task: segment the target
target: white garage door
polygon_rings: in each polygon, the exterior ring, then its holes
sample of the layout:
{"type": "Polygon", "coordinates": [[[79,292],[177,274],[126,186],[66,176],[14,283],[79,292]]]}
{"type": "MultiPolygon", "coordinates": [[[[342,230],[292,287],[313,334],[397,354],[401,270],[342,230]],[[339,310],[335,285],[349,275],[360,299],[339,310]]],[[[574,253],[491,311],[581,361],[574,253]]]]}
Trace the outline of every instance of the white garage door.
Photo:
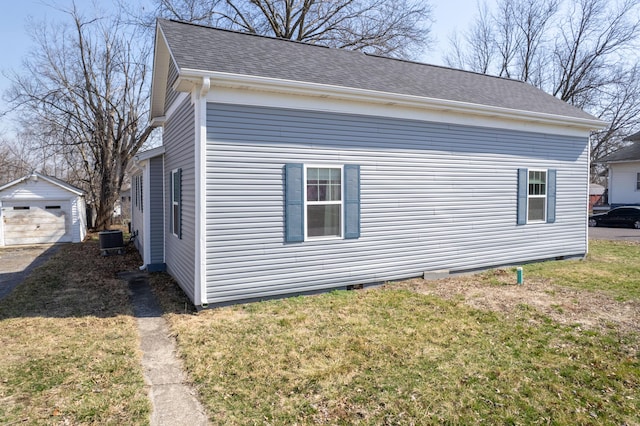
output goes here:
{"type": "Polygon", "coordinates": [[[71,223],[71,208],[69,200],[59,201],[40,201],[3,201],[2,208],[2,215],[5,245],[16,245],[63,242],[72,242],[71,223]]]}

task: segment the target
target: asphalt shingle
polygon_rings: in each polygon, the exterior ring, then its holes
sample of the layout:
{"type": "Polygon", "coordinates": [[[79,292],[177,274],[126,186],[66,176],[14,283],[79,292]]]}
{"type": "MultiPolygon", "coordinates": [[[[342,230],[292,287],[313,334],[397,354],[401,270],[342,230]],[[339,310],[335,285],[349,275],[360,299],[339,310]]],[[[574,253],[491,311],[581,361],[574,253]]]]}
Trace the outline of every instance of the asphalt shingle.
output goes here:
{"type": "Polygon", "coordinates": [[[364,54],[357,51],[330,48],[269,37],[231,31],[176,21],[160,20],[158,22],[179,70],[186,69],[265,77],[286,80],[315,83],[476,104],[539,113],[544,113],[574,118],[593,120],[593,116],[554,97],[524,82],[444,67],[364,54]]]}

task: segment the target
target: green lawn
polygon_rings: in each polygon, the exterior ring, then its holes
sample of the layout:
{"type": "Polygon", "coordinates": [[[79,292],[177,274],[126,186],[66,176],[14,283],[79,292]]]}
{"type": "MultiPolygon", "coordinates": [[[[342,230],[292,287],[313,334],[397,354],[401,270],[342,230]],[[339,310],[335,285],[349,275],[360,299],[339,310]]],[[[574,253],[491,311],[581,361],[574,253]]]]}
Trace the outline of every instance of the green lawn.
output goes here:
{"type": "MultiPolygon", "coordinates": [[[[640,335],[613,323],[601,329],[556,322],[522,298],[512,310],[502,312],[471,308],[462,297],[448,299],[424,293],[400,282],[368,290],[330,293],[209,310],[195,315],[175,284],[164,274],[152,274],[152,285],[161,299],[186,366],[213,424],[585,424],[640,425],[640,335]]],[[[95,241],[79,245],[67,245],[0,304],[0,424],[149,424],[150,407],[141,371],[137,329],[129,303],[126,283],[115,278],[116,271],[135,269],[141,260],[131,249],[125,256],[101,257],[95,241]]],[[[637,316],[640,246],[631,243],[593,242],[588,260],[538,263],[525,266],[525,283],[543,281],[560,289],[569,287],[585,295],[602,288],[613,303],[636,308],[629,313],[637,316]]],[[[470,278],[487,287],[505,286],[511,275],[484,273],[470,278]]]]}
{"type": "Polygon", "coordinates": [[[619,300],[640,300],[640,244],[620,241],[616,242],[596,240],[589,243],[589,252],[586,261],[574,260],[559,262],[547,262],[525,265],[525,273],[532,274],[531,276],[551,279],[556,284],[569,287],[588,290],[603,290],[610,293],[619,300]]]}
{"type": "MultiPolygon", "coordinates": [[[[152,277],[157,293],[162,297],[181,355],[214,424],[640,424],[640,361],[638,357],[639,335],[613,327],[602,332],[573,325],[562,325],[539,313],[524,300],[509,314],[471,308],[461,300],[448,300],[401,288],[401,284],[363,291],[339,291],[311,297],[301,297],[204,311],[196,315],[185,312],[185,302],[161,274],[152,277]]],[[[591,292],[603,276],[608,277],[605,289],[618,298],[638,301],[638,288],[626,278],[615,276],[618,270],[637,283],[640,246],[624,243],[594,242],[589,260],[539,263],[525,266],[527,279],[543,279],[591,292]]],[[[475,278],[493,286],[491,274],[481,274],[475,278]]]]}
{"type": "Polygon", "coordinates": [[[115,271],[133,269],[140,263],[138,254],[131,251],[125,256],[101,257],[95,241],[81,244],[63,246],[46,265],[38,269],[6,298],[0,304],[0,424],[61,425],[99,424],[130,425],[148,424],[150,411],[140,364],[139,344],[136,323],[129,305],[126,283],[115,278],[115,271]]]}

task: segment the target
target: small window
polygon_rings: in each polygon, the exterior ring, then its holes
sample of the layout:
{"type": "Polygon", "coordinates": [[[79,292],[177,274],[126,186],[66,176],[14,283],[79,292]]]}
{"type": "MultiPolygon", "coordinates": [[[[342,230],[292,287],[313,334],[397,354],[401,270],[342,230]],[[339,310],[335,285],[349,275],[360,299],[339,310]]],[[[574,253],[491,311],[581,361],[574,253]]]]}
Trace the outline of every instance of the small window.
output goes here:
{"type": "Polygon", "coordinates": [[[176,169],[171,172],[170,177],[170,189],[171,200],[170,213],[171,217],[170,222],[171,233],[181,239],[181,169],[176,169]]]}
{"type": "Polygon", "coordinates": [[[14,205],[13,210],[28,210],[31,208],[28,206],[15,206],[14,205]]]}
{"type": "Polygon", "coordinates": [[[640,192],[640,173],[637,173],[636,186],[636,190],[639,190],[640,192]]]}
{"type": "Polygon", "coordinates": [[[49,205],[44,208],[47,210],[56,210],[61,209],[61,206],[59,205],[49,205]]]}
{"type": "Polygon", "coordinates": [[[342,172],[341,168],[330,168],[308,167],[306,170],[306,227],[307,237],[329,237],[331,236],[340,237],[342,233],[342,172]]]}
{"type": "Polygon", "coordinates": [[[547,180],[546,171],[542,171],[530,170],[528,176],[528,221],[546,221],[546,216],[547,180]]]}

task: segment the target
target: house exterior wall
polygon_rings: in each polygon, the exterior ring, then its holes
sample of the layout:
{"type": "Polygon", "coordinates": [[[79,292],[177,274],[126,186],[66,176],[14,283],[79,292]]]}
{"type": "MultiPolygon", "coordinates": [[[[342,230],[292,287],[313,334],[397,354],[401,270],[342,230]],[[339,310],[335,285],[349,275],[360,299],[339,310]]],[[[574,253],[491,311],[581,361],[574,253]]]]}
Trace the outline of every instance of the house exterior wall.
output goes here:
{"type": "Polygon", "coordinates": [[[150,222],[149,227],[150,233],[149,237],[150,259],[151,264],[164,264],[164,194],[163,157],[159,156],[149,159],[149,184],[150,188],[149,213],[149,218],[150,222]]]}
{"type": "Polygon", "coordinates": [[[610,206],[629,205],[640,205],[640,190],[637,189],[637,174],[640,173],[640,161],[631,162],[610,163],[609,185],[608,198],[610,206]]]}
{"type": "Polygon", "coordinates": [[[163,143],[165,147],[164,184],[167,189],[164,205],[165,261],[167,270],[175,279],[188,296],[193,300],[195,292],[195,186],[195,118],[194,107],[191,102],[191,98],[187,97],[176,109],[164,125],[163,136],[163,143]],[[171,172],[177,169],[182,169],[182,238],[172,234],[170,226],[170,215],[171,209],[169,193],[171,172]]]}
{"type": "Polygon", "coordinates": [[[206,299],[213,304],[319,290],[336,287],[414,277],[431,270],[466,270],[555,257],[584,255],[587,249],[585,217],[588,195],[588,161],[587,138],[390,118],[263,107],[209,103],[207,107],[206,192],[206,299]],[[283,168],[286,163],[329,165],[360,164],[361,216],[361,238],[306,241],[301,243],[284,243],[284,215],[283,168]],[[557,197],[556,222],[516,225],[518,168],[557,169],[557,197]]]}
{"type": "Polygon", "coordinates": [[[173,89],[173,85],[175,81],[178,76],[178,73],[174,63],[171,59],[169,62],[169,68],[168,72],[166,93],[165,104],[165,110],[169,108],[173,103],[179,94],[173,89]]]}

